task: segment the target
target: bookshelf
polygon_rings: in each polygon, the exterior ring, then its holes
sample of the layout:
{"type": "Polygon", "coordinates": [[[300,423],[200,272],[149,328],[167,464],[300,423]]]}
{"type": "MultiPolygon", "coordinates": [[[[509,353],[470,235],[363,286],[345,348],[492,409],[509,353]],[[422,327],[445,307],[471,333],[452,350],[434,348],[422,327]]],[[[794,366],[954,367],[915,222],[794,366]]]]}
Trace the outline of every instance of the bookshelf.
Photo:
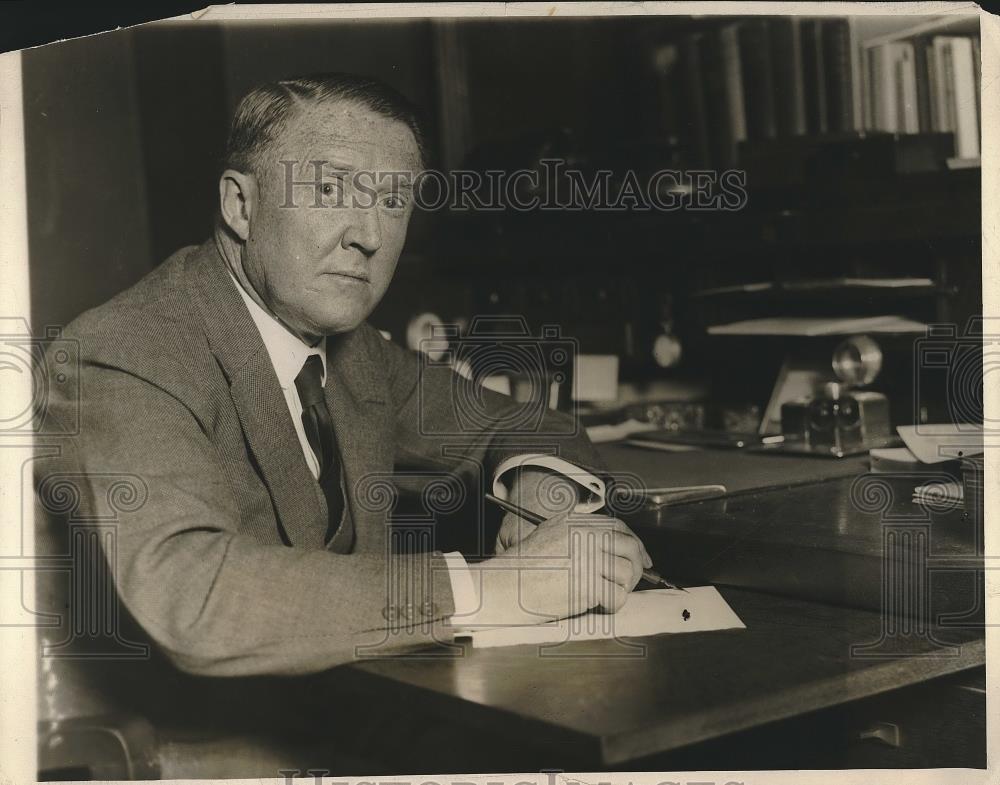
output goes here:
{"type": "MultiPolygon", "coordinates": [[[[732,214],[704,216],[706,244],[683,277],[677,308],[688,358],[779,351],[775,343],[711,335],[710,327],[742,320],[785,318],[871,318],[894,314],[918,324],[938,322],[961,324],[982,311],[981,288],[979,129],[979,21],[976,15],[908,17],[753,17],[717,19],[675,31],[667,41],[675,50],[675,127],[688,167],[735,168],[745,171],[749,199],[745,208],[732,214]]],[[[728,369],[719,376],[707,360],[701,370],[713,377],[713,388],[726,389],[733,375],[753,375],[753,368],[728,369]]],[[[887,380],[899,400],[909,400],[903,359],[887,380]]],[[[882,339],[897,358],[907,358],[913,337],[882,339]]],[[[823,352],[805,342],[800,350],[811,355],[823,352]]]]}
{"type": "Polygon", "coordinates": [[[855,24],[860,43],[864,46],[870,47],[926,35],[979,35],[979,18],[975,15],[956,14],[906,18],[858,17],[855,24]]]}
{"type": "Polygon", "coordinates": [[[945,132],[953,134],[955,159],[968,160],[979,158],[981,132],[980,101],[981,58],[978,17],[937,17],[890,33],[865,39],[860,42],[864,70],[862,87],[866,92],[865,125],[867,129],[901,133],[945,132]]]}
{"type": "Polygon", "coordinates": [[[730,167],[740,164],[747,146],[764,141],[869,134],[948,134],[953,168],[974,165],[980,150],[980,45],[978,16],[969,13],[932,16],[890,17],[772,17],[720,18],[700,26],[679,28],[666,45],[675,68],[663,76],[675,84],[679,136],[692,166],[730,167]]]}

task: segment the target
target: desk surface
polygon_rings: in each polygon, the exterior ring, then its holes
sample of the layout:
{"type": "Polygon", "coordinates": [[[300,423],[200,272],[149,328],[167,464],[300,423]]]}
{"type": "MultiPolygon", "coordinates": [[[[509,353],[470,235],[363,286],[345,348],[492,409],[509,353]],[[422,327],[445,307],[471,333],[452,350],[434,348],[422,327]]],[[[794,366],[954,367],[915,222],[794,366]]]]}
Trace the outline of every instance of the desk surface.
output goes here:
{"type": "MultiPolygon", "coordinates": [[[[403,704],[429,717],[429,724],[449,722],[471,740],[497,734],[584,752],[583,760],[610,766],[932,679],[983,664],[986,655],[981,626],[973,614],[953,616],[946,630],[911,621],[894,625],[896,635],[885,635],[883,615],[864,604],[880,596],[886,521],[911,522],[919,516],[905,488],[890,490],[884,502],[852,498],[853,476],[769,490],[669,508],[639,529],[659,568],[671,570],[691,561],[713,581],[750,588],[719,588],[748,629],[642,638],[640,651],[618,640],[580,643],[541,652],[532,646],[466,651],[459,657],[373,661],[350,666],[328,675],[387,708],[403,704]],[[742,581],[763,575],[786,575],[783,585],[765,588],[742,581]]],[[[927,521],[926,556],[965,565],[977,556],[977,542],[960,510],[927,521]]],[[[738,461],[795,462],[812,472],[810,460],[747,455],[738,461]]],[[[959,612],[975,603],[974,593],[960,598],[959,612]]],[[[839,471],[856,476],[859,468],[840,464],[839,471]]],[[[570,769],[569,754],[552,762],[570,769]]],[[[903,543],[903,560],[917,546],[903,543]]]]}
{"type": "Polygon", "coordinates": [[[933,635],[883,637],[880,614],[725,588],[722,593],[747,625],[747,629],[642,638],[643,649],[630,648],[621,641],[597,641],[564,646],[541,653],[537,646],[466,650],[461,657],[379,660],[349,666],[327,674],[352,689],[364,691],[365,699],[427,717],[429,723],[447,720],[471,733],[469,739],[490,732],[537,741],[543,738],[589,748],[598,762],[611,765],[915,683],[983,664],[985,648],[980,632],[965,630],[936,631],[933,635]],[[851,648],[871,644],[865,651],[851,648]]]}
{"type": "MultiPolygon", "coordinates": [[[[916,566],[930,594],[926,613],[935,619],[940,614],[982,614],[982,518],[965,514],[960,505],[946,512],[932,513],[910,501],[914,480],[895,481],[882,474],[782,488],[642,512],[629,519],[662,573],[682,582],[725,584],[847,606],[877,609],[883,608],[883,578],[888,564],[916,566]]],[[[905,571],[894,574],[897,579],[905,577],[905,571]]]]}
{"type": "Polygon", "coordinates": [[[831,459],[771,453],[766,454],[734,449],[710,449],[673,452],[644,448],[618,443],[598,444],[598,451],[612,471],[638,476],[646,487],[668,487],[716,483],[725,485],[729,493],[741,493],[775,487],[786,487],[806,483],[813,483],[839,477],[853,477],[868,471],[869,461],[868,455],[831,459]]]}

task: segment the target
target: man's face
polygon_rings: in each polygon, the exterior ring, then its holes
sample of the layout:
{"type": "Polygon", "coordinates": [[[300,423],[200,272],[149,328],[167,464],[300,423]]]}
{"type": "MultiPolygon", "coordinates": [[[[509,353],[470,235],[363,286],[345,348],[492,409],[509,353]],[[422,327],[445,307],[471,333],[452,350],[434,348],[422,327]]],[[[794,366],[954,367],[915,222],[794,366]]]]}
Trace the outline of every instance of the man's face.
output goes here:
{"type": "Polygon", "coordinates": [[[383,296],[393,276],[405,238],[413,202],[410,187],[421,160],[416,142],[409,127],[350,102],[339,102],[295,110],[259,177],[258,201],[251,215],[243,268],[261,299],[285,324],[306,339],[352,330],[365,320],[383,296]]]}

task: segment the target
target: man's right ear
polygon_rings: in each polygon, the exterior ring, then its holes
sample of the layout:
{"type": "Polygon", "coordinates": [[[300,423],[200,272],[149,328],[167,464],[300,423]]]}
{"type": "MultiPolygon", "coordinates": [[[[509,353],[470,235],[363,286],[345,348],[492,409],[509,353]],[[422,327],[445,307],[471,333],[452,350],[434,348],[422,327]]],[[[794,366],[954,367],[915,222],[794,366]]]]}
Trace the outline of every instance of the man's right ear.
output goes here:
{"type": "Polygon", "coordinates": [[[257,204],[257,189],[256,180],[252,174],[243,173],[232,169],[227,169],[222,173],[219,183],[220,209],[222,218],[232,231],[245,242],[249,237],[250,221],[257,204]]]}

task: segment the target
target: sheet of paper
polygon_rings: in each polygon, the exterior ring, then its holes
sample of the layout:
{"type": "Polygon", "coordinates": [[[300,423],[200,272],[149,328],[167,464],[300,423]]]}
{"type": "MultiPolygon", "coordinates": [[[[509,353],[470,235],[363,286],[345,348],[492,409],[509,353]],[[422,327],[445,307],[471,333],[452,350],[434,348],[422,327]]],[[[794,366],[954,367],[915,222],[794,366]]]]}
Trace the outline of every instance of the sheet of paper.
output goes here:
{"type": "Polygon", "coordinates": [[[962,484],[958,482],[935,482],[915,487],[912,497],[913,503],[947,507],[964,500],[964,489],[962,484]]]}
{"type": "Polygon", "coordinates": [[[665,589],[635,592],[630,595],[624,607],[616,614],[591,612],[557,622],[530,626],[492,627],[467,631],[457,637],[471,637],[474,648],[534,644],[546,644],[615,638],[633,638],[668,633],[679,633],[744,628],[745,625],[713,586],[688,587],[687,592],[665,589]]]}
{"type": "Polygon", "coordinates": [[[896,429],[907,448],[923,463],[932,464],[983,453],[983,430],[980,424],[922,424],[918,426],[902,425],[896,429]]]}
{"type": "Polygon", "coordinates": [[[588,437],[593,444],[622,440],[635,433],[662,429],[660,424],[649,422],[643,422],[633,419],[629,419],[621,423],[594,425],[586,428],[588,437]]]}

